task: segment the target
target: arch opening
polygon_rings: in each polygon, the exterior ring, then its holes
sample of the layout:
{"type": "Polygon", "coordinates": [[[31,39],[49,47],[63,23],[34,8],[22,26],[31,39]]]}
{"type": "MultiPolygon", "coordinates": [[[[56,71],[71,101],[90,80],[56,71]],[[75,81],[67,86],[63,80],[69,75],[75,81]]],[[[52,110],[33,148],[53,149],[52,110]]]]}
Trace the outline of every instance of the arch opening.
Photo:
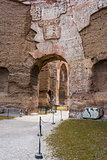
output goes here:
{"type": "Polygon", "coordinates": [[[36,59],[35,61],[35,65],[39,66],[39,67],[41,71],[41,68],[47,64],[47,63],[59,60],[62,61],[66,62],[66,61],[62,56],[55,54],[48,54],[50,55],[46,55],[36,59]]]}
{"type": "Polygon", "coordinates": [[[3,92],[6,93],[8,92],[8,85],[9,71],[6,69],[8,68],[0,67],[0,92],[3,93],[3,92]]]}
{"type": "MultiPolygon", "coordinates": [[[[55,54],[53,54],[51,55],[44,56],[38,59],[36,59],[35,64],[32,68],[31,71],[31,83],[33,90],[33,97],[32,101],[36,108],[38,108],[38,106],[46,106],[50,105],[49,103],[52,99],[54,96],[54,104],[59,104],[59,94],[60,78],[61,80],[63,79],[59,77],[62,76],[63,76],[64,82],[68,80],[66,71],[65,66],[62,65],[62,70],[64,71],[65,69],[64,75],[60,74],[59,69],[59,65],[60,67],[62,62],[63,62],[67,64],[65,59],[62,59],[64,58],[55,54]]],[[[66,100],[65,101],[67,101],[67,97],[66,95],[67,91],[66,90],[65,95],[63,98],[66,98],[66,100]]],[[[66,103],[64,101],[64,104],[66,103]]],[[[66,86],[65,89],[67,86],[66,84],[66,86]]]]}

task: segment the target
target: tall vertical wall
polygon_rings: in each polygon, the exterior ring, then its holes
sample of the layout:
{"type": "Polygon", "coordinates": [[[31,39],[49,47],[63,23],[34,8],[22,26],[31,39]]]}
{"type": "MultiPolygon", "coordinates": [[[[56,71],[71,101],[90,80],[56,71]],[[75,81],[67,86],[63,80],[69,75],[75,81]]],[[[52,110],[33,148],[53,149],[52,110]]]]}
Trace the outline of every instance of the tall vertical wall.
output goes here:
{"type": "MultiPolygon", "coordinates": [[[[59,59],[64,60],[68,63],[70,74],[69,96],[70,98],[69,105],[73,107],[74,103],[74,109],[80,109],[87,105],[91,98],[90,88],[92,81],[92,67],[96,62],[96,58],[101,61],[103,54],[106,59],[105,45],[103,47],[104,52],[100,53],[92,47],[95,42],[98,47],[99,36],[100,29],[103,33],[103,29],[98,28],[97,24],[102,23],[105,18],[104,14],[100,10],[107,6],[107,1],[105,0],[53,0],[50,1],[46,0],[1,0],[0,4],[1,28],[1,37],[2,35],[1,45],[0,50],[1,48],[0,67],[6,67],[9,71],[9,94],[7,94],[7,97],[1,94],[2,97],[6,98],[1,104],[14,102],[25,107],[29,105],[29,106],[33,107],[29,104],[35,99],[32,95],[34,90],[38,90],[38,88],[33,90],[30,84],[30,72],[31,68],[37,60],[43,57],[47,56],[47,59],[42,59],[41,63],[45,63],[45,64],[49,62],[49,57],[53,56],[53,60],[56,60],[56,54],[59,59]],[[90,16],[97,13],[99,10],[98,15],[91,19],[92,23],[94,22],[91,29],[90,24],[90,16]],[[98,40],[94,39],[91,34],[92,30],[95,36],[98,40]],[[97,32],[92,28],[96,26],[98,34],[94,32],[97,32]],[[89,26],[86,30],[82,30],[88,26],[89,26]],[[19,98],[16,98],[18,94],[19,98]],[[90,42],[91,39],[93,43],[90,42]]],[[[38,98],[38,92],[35,92],[36,99],[38,98]]],[[[105,41],[101,41],[105,44],[105,41]]],[[[33,104],[34,106],[35,100],[33,104]]]]}
{"type": "MultiPolygon", "coordinates": [[[[0,92],[0,106],[5,106],[20,107],[27,107],[28,103],[29,103],[29,99],[31,92],[31,88],[29,87],[30,79],[30,70],[29,66],[33,65],[32,64],[32,59],[29,58],[29,63],[28,65],[27,60],[29,56],[29,52],[33,49],[35,48],[35,44],[33,41],[33,33],[34,33],[30,28],[31,24],[30,7],[25,5],[18,2],[7,0],[1,0],[0,3],[0,67],[3,67],[8,70],[9,74],[8,79],[8,91],[6,92],[0,92]]],[[[3,79],[3,74],[2,77],[3,79]]]]}

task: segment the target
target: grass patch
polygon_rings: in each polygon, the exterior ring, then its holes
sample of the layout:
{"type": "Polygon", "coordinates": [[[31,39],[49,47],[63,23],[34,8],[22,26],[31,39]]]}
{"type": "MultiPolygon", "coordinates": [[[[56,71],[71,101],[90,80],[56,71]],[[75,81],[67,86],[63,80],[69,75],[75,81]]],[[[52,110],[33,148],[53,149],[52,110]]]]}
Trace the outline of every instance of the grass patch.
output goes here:
{"type": "Polygon", "coordinates": [[[52,147],[53,153],[54,156],[57,157],[62,160],[107,160],[107,122],[100,121],[86,120],[67,120],[62,123],[55,129],[53,134],[50,135],[47,139],[48,144],[52,147]]]}
{"type": "Polygon", "coordinates": [[[12,119],[16,117],[11,117],[7,118],[7,116],[0,116],[0,120],[8,119],[12,119]]]}

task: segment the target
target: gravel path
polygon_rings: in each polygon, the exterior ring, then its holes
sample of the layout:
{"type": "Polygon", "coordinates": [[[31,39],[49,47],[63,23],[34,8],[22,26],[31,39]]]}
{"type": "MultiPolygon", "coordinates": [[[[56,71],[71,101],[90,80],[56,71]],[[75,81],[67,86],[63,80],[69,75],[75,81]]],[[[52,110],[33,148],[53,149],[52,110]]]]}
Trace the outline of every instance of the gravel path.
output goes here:
{"type": "MultiPolygon", "coordinates": [[[[38,151],[38,140],[39,140],[37,135],[39,131],[39,125],[38,127],[39,117],[41,116],[42,122],[42,135],[43,133],[42,140],[42,152],[44,157],[43,160],[57,160],[56,158],[52,158],[51,155],[51,151],[47,145],[45,139],[52,131],[52,129],[58,125],[61,121],[60,122],[61,116],[60,111],[57,111],[57,113],[55,113],[55,125],[52,125],[52,114],[45,115],[39,115],[35,114],[30,116],[26,116],[20,117],[14,119],[8,120],[4,120],[0,121],[0,160],[35,160],[35,155],[38,151]]],[[[63,111],[62,113],[64,121],[66,119],[68,119],[68,111],[63,111]]]]}

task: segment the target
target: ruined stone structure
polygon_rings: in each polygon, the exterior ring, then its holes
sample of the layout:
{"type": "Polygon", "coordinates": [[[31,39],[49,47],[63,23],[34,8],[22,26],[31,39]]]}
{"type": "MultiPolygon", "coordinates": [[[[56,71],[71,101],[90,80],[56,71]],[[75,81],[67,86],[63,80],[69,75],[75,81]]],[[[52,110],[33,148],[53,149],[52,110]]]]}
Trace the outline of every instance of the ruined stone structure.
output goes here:
{"type": "Polygon", "coordinates": [[[68,105],[72,108],[72,111],[82,112],[85,107],[99,107],[104,109],[104,114],[107,115],[107,52],[106,48],[107,44],[107,1],[105,0],[1,0],[0,3],[0,106],[16,107],[19,108],[26,109],[30,112],[37,111],[38,105],[47,105],[48,93],[51,89],[52,90],[56,98],[54,103],[68,105]]]}
{"type": "Polygon", "coordinates": [[[67,63],[62,61],[63,62],[58,61],[54,61],[49,63],[43,67],[42,68],[39,74],[39,105],[42,106],[49,105],[48,99],[49,93],[51,90],[50,100],[51,102],[51,96],[55,96],[55,104],[59,104],[68,105],[69,97],[69,71],[67,63]]]}

